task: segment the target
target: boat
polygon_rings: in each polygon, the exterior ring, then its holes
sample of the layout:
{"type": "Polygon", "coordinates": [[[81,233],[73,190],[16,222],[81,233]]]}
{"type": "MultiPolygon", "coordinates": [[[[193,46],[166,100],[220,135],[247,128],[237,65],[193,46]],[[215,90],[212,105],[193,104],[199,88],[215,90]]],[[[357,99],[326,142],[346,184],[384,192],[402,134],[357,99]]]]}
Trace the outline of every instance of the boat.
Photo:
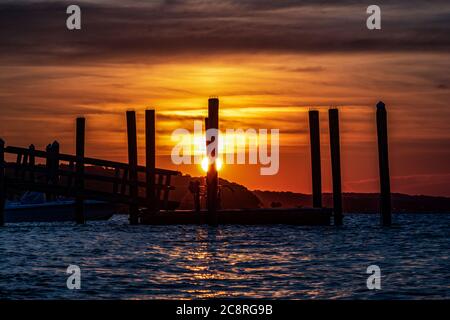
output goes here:
{"type": "MultiPolygon", "coordinates": [[[[5,205],[5,223],[28,222],[52,222],[75,221],[75,199],[58,198],[51,201],[47,201],[43,193],[27,192],[21,197],[19,201],[7,201],[5,205]]],[[[85,220],[107,220],[112,217],[116,210],[116,205],[107,202],[94,200],[84,200],[84,214],[85,220]]]]}

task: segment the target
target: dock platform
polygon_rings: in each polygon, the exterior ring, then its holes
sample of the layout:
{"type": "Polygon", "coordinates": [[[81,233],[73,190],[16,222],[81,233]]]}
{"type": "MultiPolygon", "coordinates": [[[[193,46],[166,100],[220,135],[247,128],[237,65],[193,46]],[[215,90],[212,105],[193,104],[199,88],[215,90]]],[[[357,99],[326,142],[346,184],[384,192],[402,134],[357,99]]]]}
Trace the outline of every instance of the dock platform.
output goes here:
{"type": "MultiPolygon", "coordinates": [[[[331,225],[332,209],[328,208],[291,208],[285,209],[275,208],[277,209],[268,208],[266,209],[244,209],[222,210],[217,210],[217,223],[220,225],[226,224],[257,225],[279,224],[298,225],[331,225]]],[[[178,210],[176,211],[164,211],[152,214],[142,211],[140,218],[140,224],[147,225],[173,225],[178,224],[182,225],[193,224],[208,224],[208,212],[204,210],[197,212],[190,210],[178,210]]]]}

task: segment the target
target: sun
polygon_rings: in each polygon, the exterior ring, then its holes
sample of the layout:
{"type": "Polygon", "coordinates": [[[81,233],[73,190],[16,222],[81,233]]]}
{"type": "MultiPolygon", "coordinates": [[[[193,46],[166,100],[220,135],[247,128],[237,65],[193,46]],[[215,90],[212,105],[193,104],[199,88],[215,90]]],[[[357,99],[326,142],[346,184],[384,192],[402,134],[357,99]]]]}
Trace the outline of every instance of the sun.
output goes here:
{"type": "MultiPolygon", "coordinates": [[[[208,172],[209,162],[209,158],[207,157],[205,157],[202,159],[201,166],[204,172],[208,172]]],[[[222,159],[221,158],[217,158],[215,162],[216,162],[216,170],[219,171],[222,169],[223,163],[222,159]]]]}

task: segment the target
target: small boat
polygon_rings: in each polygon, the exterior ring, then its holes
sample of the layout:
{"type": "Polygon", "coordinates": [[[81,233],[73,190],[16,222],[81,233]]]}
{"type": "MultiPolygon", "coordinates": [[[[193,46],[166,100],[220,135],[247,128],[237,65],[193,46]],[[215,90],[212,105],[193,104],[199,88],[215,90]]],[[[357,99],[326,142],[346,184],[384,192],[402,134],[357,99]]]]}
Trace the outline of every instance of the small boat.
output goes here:
{"type": "MultiPolygon", "coordinates": [[[[46,201],[44,194],[32,192],[28,192],[23,195],[19,201],[7,201],[5,207],[5,223],[24,222],[52,222],[75,221],[75,200],[62,198],[51,201],[46,201]]],[[[84,214],[86,220],[107,220],[112,217],[116,210],[116,206],[107,202],[92,200],[85,200],[84,205],[85,209],[84,214]]]]}

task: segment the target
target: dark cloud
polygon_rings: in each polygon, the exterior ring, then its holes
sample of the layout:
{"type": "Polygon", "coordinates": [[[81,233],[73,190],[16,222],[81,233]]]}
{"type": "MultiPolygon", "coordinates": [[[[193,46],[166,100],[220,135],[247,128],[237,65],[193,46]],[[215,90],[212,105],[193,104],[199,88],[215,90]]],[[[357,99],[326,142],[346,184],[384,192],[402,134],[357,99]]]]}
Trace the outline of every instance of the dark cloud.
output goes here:
{"type": "Polygon", "coordinates": [[[421,3],[416,1],[388,1],[382,8],[382,31],[370,31],[365,28],[366,6],[355,1],[271,1],[267,0],[205,1],[194,0],[181,1],[86,1],[79,3],[82,9],[82,31],[70,31],[65,28],[67,2],[27,1],[8,1],[0,4],[0,64],[56,64],[112,62],[149,62],[175,55],[185,55],[194,56],[206,54],[283,52],[290,53],[313,52],[326,53],[330,52],[449,51],[450,47],[449,37],[450,5],[443,1],[421,3]]]}

